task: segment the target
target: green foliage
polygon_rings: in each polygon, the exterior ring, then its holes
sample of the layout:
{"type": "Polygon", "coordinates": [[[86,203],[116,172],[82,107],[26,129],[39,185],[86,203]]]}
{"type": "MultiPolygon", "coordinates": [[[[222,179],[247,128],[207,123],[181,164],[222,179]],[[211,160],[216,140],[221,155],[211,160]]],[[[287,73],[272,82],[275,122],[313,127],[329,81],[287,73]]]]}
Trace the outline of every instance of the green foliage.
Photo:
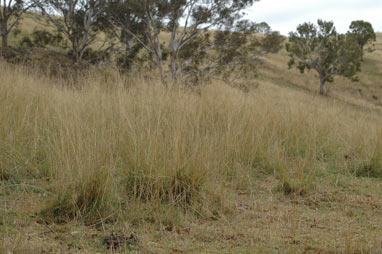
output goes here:
{"type": "Polygon", "coordinates": [[[61,46],[61,42],[67,42],[71,45],[68,55],[72,57],[75,64],[79,64],[83,59],[91,63],[98,54],[103,56],[103,52],[90,50],[91,44],[100,38],[99,34],[102,30],[106,36],[105,43],[108,52],[114,50],[117,54],[117,64],[121,69],[128,70],[136,64],[140,66],[154,66],[159,70],[163,83],[171,75],[173,80],[185,77],[186,80],[200,80],[201,77],[209,79],[218,75],[224,74],[223,80],[227,80],[231,76],[239,71],[246,77],[247,73],[252,73],[259,57],[268,53],[275,53],[280,49],[284,39],[278,32],[272,32],[268,24],[264,23],[257,24],[244,19],[243,11],[259,0],[221,1],[213,1],[207,4],[202,0],[165,1],[159,0],[129,1],[125,0],[103,1],[88,0],[84,1],[62,0],[43,0],[37,4],[48,24],[56,29],[55,33],[37,29],[32,35],[33,39],[24,38],[22,44],[26,47],[32,47],[61,46]],[[163,32],[170,33],[169,41],[163,41],[163,32]],[[166,74],[167,68],[165,67],[167,58],[170,62],[169,75],[166,74]],[[116,47],[115,38],[123,45],[123,49],[116,47]],[[53,15],[59,15],[63,17],[59,19],[53,15]],[[254,36],[260,32],[263,36],[254,36]],[[184,27],[179,26],[184,22],[184,27]],[[148,64],[142,64],[145,60],[148,64]],[[146,52],[142,53],[143,48],[146,52]]]}
{"type": "Polygon", "coordinates": [[[284,38],[277,32],[273,32],[269,29],[262,35],[256,35],[264,24],[257,24],[244,20],[236,22],[232,28],[212,32],[206,31],[201,33],[181,48],[178,53],[172,52],[174,64],[176,67],[176,73],[184,76],[194,81],[197,76],[199,80],[214,78],[218,76],[229,83],[235,82],[239,81],[239,77],[246,79],[246,82],[256,74],[255,70],[258,58],[269,53],[274,53],[281,49],[284,38]]]}
{"type": "Polygon", "coordinates": [[[265,52],[270,53],[276,53],[280,51],[278,50],[281,50],[285,38],[279,34],[279,32],[274,31],[272,32],[266,33],[265,37],[260,40],[260,46],[265,52]]]}
{"type": "Polygon", "coordinates": [[[302,74],[307,69],[313,69],[319,74],[320,82],[320,94],[324,94],[324,84],[327,82],[333,82],[335,76],[343,76],[355,80],[357,71],[360,71],[360,61],[361,51],[357,44],[348,36],[342,35],[337,33],[335,28],[333,22],[329,22],[318,20],[318,26],[311,23],[305,23],[297,27],[297,31],[290,33],[289,43],[285,46],[290,56],[289,67],[295,66],[302,74]]]}
{"type": "Polygon", "coordinates": [[[350,29],[348,32],[348,36],[355,40],[359,46],[362,50],[361,60],[362,58],[363,60],[363,53],[365,45],[373,41],[376,41],[376,35],[372,26],[371,23],[362,20],[358,20],[352,22],[349,28],[350,29]]]}
{"type": "Polygon", "coordinates": [[[12,31],[12,32],[14,36],[15,37],[16,37],[21,34],[22,30],[21,32],[21,29],[17,28],[14,28],[12,31]]]}
{"type": "Polygon", "coordinates": [[[256,1],[216,1],[207,6],[201,1],[182,1],[168,10],[169,22],[166,29],[171,33],[169,47],[171,54],[171,75],[173,79],[178,79],[180,74],[195,81],[195,77],[201,77],[210,78],[225,73],[225,79],[232,74],[245,65],[251,64],[248,60],[254,52],[251,52],[251,41],[258,25],[243,19],[240,11],[250,6],[256,1]],[[180,28],[180,24],[182,19],[186,20],[185,26],[180,28]],[[219,28],[213,32],[208,29],[219,28]]]}
{"type": "MultiPolygon", "coordinates": [[[[102,61],[106,61],[110,59],[110,52],[99,50],[95,50],[91,48],[86,48],[82,53],[82,58],[81,56],[82,61],[85,61],[90,64],[96,64],[102,61]]],[[[70,58],[75,58],[75,53],[72,49],[68,51],[67,54],[70,58]]]]}
{"type": "Polygon", "coordinates": [[[133,2],[119,1],[110,1],[106,7],[106,15],[102,17],[105,30],[108,36],[119,39],[117,40],[124,45],[124,50],[118,54],[117,64],[120,69],[125,71],[130,70],[135,63],[141,65],[148,60],[147,55],[139,54],[144,46],[144,43],[147,43],[146,38],[143,34],[145,24],[139,16],[142,13],[138,13],[129,5],[134,3],[133,2]]]}
{"type": "Polygon", "coordinates": [[[35,47],[40,48],[44,48],[48,46],[59,47],[64,48],[65,46],[64,38],[63,38],[62,34],[58,33],[54,34],[46,30],[34,30],[31,36],[26,35],[19,41],[19,45],[23,48],[28,48],[30,49],[35,47]]]}
{"type": "Polygon", "coordinates": [[[33,39],[33,43],[36,47],[40,47],[42,48],[48,46],[48,45],[53,46],[63,46],[62,44],[64,40],[63,36],[59,33],[53,34],[46,30],[34,30],[32,34],[33,39]]]}
{"type": "Polygon", "coordinates": [[[161,75],[163,82],[166,76],[163,66],[168,55],[170,62],[170,73],[173,80],[177,80],[181,77],[194,83],[201,79],[208,79],[224,73],[224,80],[239,70],[243,71],[249,69],[253,71],[254,64],[258,57],[267,53],[273,53],[279,50],[284,39],[278,32],[271,32],[270,28],[266,23],[256,24],[243,19],[243,10],[251,6],[256,0],[224,1],[213,1],[208,4],[201,0],[163,1],[159,0],[131,1],[117,0],[110,3],[107,12],[111,30],[126,47],[125,57],[121,57],[120,61],[121,65],[129,66],[140,48],[144,48],[152,58],[161,75]],[[162,32],[170,33],[168,49],[164,48],[162,38],[158,35],[162,32]],[[264,33],[263,37],[255,37],[254,33],[264,33]]]}
{"type": "MultiPolygon", "coordinates": [[[[60,37],[56,37],[57,40],[62,41],[63,36],[70,43],[71,49],[71,54],[74,64],[78,65],[82,63],[83,57],[85,52],[95,41],[100,30],[104,28],[105,1],[87,0],[82,1],[64,0],[44,0],[42,1],[38,1],[38,6],[41,10],[48,24],[56,29],[56,34],[62,36],[60,37]],[[58,18],[54,15],[60,15],[63,18],[58,18]]],[[[41,33],[37,35],[41,39],[40,42],[44,44],[46,33],[41,33]]]]}
{"type": "Polygon", "coordinates": [[[21,40],[19,42],[20,47],[25,48],[29,48],[29,49],[34,47],[34,44],[32,40],[29,36],[23,36],[21,40]]]}

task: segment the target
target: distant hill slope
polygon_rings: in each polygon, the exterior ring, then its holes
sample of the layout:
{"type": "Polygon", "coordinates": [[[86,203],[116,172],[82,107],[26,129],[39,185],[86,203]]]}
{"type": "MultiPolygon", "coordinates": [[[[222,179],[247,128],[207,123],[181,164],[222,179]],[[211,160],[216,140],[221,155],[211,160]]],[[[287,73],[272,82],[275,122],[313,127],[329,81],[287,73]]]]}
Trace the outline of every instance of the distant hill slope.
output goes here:
{"type": "MultiPolygon", "coordinates": [[[[361,106],[382,111],[382,34],[378,34],[374,52],[366,53],[364,62],[362,64],[362,70],[359,74],[360,82],[355,82],[342,78],[336,78],[334,83],[329,84],[330,88],[329,96],[349,104],[361,106]]],[[[316,73],[312,71],[301,75],[298,70],[293,69],[289,70],[287,65],[288,59],[287,53],[284,48],[281,52],[266,56],[263,60],[263,64],[259,69],[259,80],[267,81],[279,86],[287,87],[294,89],[304,90],[308,92],[317,93],[319,85],[316,73]]],[[[22,32],[16,37],[12,33],[10,37],[10,45],[14,44],[24,36],[32,33],[34,29],[51,29],[49,26],[45,26],[43,22],[39,22],[33,19],[33,14],[28,13],[22,21],[18,28],[22,32]]],[[[163,34],[162,40],[168,39],[167,34],[163,34]]]]}
{"type": "MultiPolygon", "coordinates": [[[[368,108],[382,110],[382,34],[378,34],[374,52],[365,54],[365,59],[361,67],[361,71],[358,75],[361,81],[357,82],[353,82],[347,79],[336,77],[334,82],[329,84],[330,88],[329,96],[351,104],[368,107],[368,108]]],[[[267,56],[264,60],[265,65],[262,66],[259,71],[261,79],[270,81],[275,84],[292,88],[305,90],[311,92],[318,93],[319,85],[318,75],[313,70],[302,75],[297,69],[288,69],[287,63],[288,61],[288,55],[284,48],[280,53],[267,56]]]]}

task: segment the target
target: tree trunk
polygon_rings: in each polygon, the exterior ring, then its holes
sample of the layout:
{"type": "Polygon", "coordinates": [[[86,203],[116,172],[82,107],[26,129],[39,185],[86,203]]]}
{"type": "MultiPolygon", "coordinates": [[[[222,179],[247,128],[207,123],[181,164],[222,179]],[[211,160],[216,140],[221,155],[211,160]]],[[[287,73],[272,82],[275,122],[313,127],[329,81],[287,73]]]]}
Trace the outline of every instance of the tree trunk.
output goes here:
{"type": "Polygon", "coordinates": [[[324,79],[320,77],[320,95],[325,95],[325,88],[324,90],[325,80],[324,79]]]}
{"type": "Polygon", "coordinates": [[[79,39],[77,38],[73,35],[70,39],[72,46],[72,60],[74,65],[79,66],[81,61],[81,55],[80,48],[79,39]]]}
{"type": "Polygon", "coordinates": [[[167,87],[167,84],[165,74],[162,65],[162,56],[163,58],[162,52],[159,35],[159,33],[156,33],[154,36],[155,39],[152,40],[155,41],[152,45],[153,45],[155,58],[156,64],[158,69],[160,73],[161,79],[162,84],[166,87],[167,87]]]}
{"type": "Polygon", "coordinates": [[[73,47],[74,60],[74,64],[79,66],[81,62],[82,59],[81,54],[81,53],[78,47],[73,47]]]}
{"type": "Polygon", "coordinates": [[[170,67],[171,71],[172,81],[175,82],[177,78],[177,74],[176,65],[178,49],[178,43],[175,41],[179,24],[178,19],[174,24],[173,30],[172,30],[169,43],[169,47],[171,54],[170,63],[170,67]]]}
{"type": "Polygon", "coordinates": [[[172,80],[175,81],[176,81],[177,77],[176,61],[176,53],[174,52],[172,52],[171,61],[171,70],[172,80]]]}
{"type": "Polygon", "coordinates": [[[2,33],[2,56],[5,58],[7,58],[8,54],[8,34],[7,32],[3,30],[2,33]]]}
{"type": "Polygon", "coordinates": [[[157,67],[160,73],[161,79],[162,84],[166,87],[167,87],[167,84],[164,71],[162,65],[162,60],[160,56],[156,55],[155,59],[157,67]]]}
{"type": "Polygon", "coordinates": [[[78,51],[76,51],[75,55],[75,59],[76,65],[80,66],[82,59],[81,53],[78,49],[78,51]]]}

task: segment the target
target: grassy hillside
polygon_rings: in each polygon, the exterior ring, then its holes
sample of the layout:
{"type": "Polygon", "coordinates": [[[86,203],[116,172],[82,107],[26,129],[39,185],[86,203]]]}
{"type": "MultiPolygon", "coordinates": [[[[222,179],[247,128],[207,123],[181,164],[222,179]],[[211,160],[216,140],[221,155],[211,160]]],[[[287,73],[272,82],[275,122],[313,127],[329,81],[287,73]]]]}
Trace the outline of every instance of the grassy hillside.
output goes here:
{"type": "Polygon", "coordinates": [[[90,70],[74,79],[50,77],[39,68],[16,66],[0,61],[0,253],[370,253],[381,251],[382,161],[382,120],[379,102],[382,98],[380,72],[382,46],[380,35],[376,51],[366,55],[360,83],[339,79],[334,83],[329,97],[317,96],[318,82],[313,72],[305,75],[287,69],[287,57],[285,52],[264,59],[264,65],[259,71],[258,87],[246,93],[218,82],[202,86],[198,92],[176,88],[164,89],[159,80],[122,75],[111,68],[90,70]],[[116,250],[108,250],[103,238],[113,235],[124,237],[135,236],[128,240],[121,238],[122,246],[116,250]]]}
{"type": "Polygon", "coordinates": [[[27,251],[58,253],[92,253],[105,251],[102,238],[114,232],[128,236],[132,232],[139,237],[142,245],[126,245],[122,251],[127,254],[131,248],[143,253],[245,253],[278,251],[323,253],[374,250],[379,248],[381,225],[380,218],[382,161],[381,118],[379,112],[359,110],[340,102],[262,81],[258,89],[246,94],[218,83],[203,87],[200,95],[175,89],[164,90],[158,82],[123,77],[112,71],[85,74],[78,82],[84,87],[80,90],[66,89],[68,80],[52,80],[32,70],[1,63],[0,110],[1,228],[1,244],[5,252],[20,253],[27,251]]]}
{"type": "MultiPolygon", "coordinates": [[[[358,82],[353,82],[347,79],[337,77],[334,83],[328,84],[330,87],[329,97],[351,104],[381,111],[382,107],[382,34],[377,34],[377,41],[375,44],[375,51],[365,54],[365,59],[361,67],[362,72],[358,74],[360,81],[358,82]]],[[[287,52],[284,50],[280,53],[269,56],[264,60],[265,64],[260,72],[260,78],[281,86],[285,86],[315,93],[317,93],[319,86],[319,82],[318,75],[313,71],[301,75],[297,69],[289,70],[287,65],[288,59],[287,52]]]]}
{"type": "MultiPolygon", "coordinates": [[[[337,99],[346,103],[371,109],[380,111],[382,108],[382,79],[380,78],[382,74],[382,34],[377,34],[377,41],[374,47],[375,51],[365,54],[365,59],[362,65],[362,72],[359,74],[360,82],[353,82],[344,78],[336,78],[334,83],[330,84],[330,97],[337,99]]],[[[309,73],[301,74],[295,69],[289,70],[287,65],[289,58],[284,48],[280,53],[266,56],[263,60],[264,64],[260,67],[259,74],[259,79],[273,83],[282,86],[286,86],[315,93],[318,91],[319,83],[317,74],[313,71],[309,73]]],[[[53,29],[43,24],[43,20],[36,20],[36,14],[28,13],[22,21],[18,28],[22,32],[16,36],[11,33],[10,40],[10,45],[15,44],[25,35],[30,35],[36,29],[53,29]]],[[[45,63],[44,58],[50,59],[49,52],[40,50],[35,53],[34,58],[45,63]]],[[[169,35],[164,32],[161,36],[163,41],[169,41],[169,35]]],[[[96,47],[100,46],[103,42],[98,42],[96,47]]],[[[65,61],[63,58],[61,61],[65,61]]]]}

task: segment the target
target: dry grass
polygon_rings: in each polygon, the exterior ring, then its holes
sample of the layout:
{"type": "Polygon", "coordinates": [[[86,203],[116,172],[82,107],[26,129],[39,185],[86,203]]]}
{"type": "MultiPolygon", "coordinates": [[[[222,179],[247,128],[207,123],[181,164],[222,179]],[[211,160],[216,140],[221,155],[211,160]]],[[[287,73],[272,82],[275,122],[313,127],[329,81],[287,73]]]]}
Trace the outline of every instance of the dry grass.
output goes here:
{"type": "MultiPolygon", "coordinates": [[[[374,253],[382,250],[381,191],[382,162],[381,73],[381,35],[377,37],[376,51],[366,56],[360,83],[339,79],[333,84],[328,99],[317,95],[318,82],[313,72],[303,75],[287,68],[285,51],[265,59],[265,65],[259,71],[259,87],[246,93],[217,82],[201,87],[199,92],[187,91],[176,88],[164,89],[159,81],[121,75],[112,69],[91,70],[76,78],[61,77],[60,70],[46,71],[0,63],[0,253],[102,253],[106,251],[101,239],[112,232],[122,235],[137,234],[140,240],[140,245],[128,245],[116,252],[129,253],[374,253]]],[[[29,34],[37,24],[28,17],[22,23],[23,34],[29,34]]]]}
{"type": "MultiPolygon", "coordinates": [[[[360,81],[354,82],[340,77],[336,77],[334,82],[327,85],[330,87],[329,96],[335,99],[354,106],[376,110],[381,112],[382,106],[382,81],[381,77],[382,71],[382,34],[377,34],[377,41],[374,47],[375,51],[369,53],[365,52],[365,60],[361,65],[362,72],[358,74],[360,81]]],[[[265,65],[259,69],[260,78],[271,82],[280,86],[295,88],[309,92],[317,93],[319,88],[319,80],[315,70],[302,74],[296,69],[289,70],[287,65],[288,59],[288,55],[285,49],[279,53],[268,56],[264,61],[265,65]]]]}
{"type": "Polygon", "coordinates": [[[145,253],[229,253],[278,252],[295,253],[307,251],[318,252],[362,253],[380,248],[379,193],[380,181],[356,176],[369,176],[379,178],[382,174],[382,135],[380,114],[376,111],[352,107],[343,102],[276,85],[266,80],[261,81],[258,88],[246,94],[223,84],[215,83],[202,87],[199,93],[172,88],[164,89],[157,80],[146,81],[137,77],[122,76],[113,70],[90,71],[71,81],[67,79],[52,79],[34,70],[0,63],[0,188],[0,232],[3,249],[16,253],[29,250],[50,252],[91,253],[104,250],[101,236],[114,231],[126,234],[136,232],[142,240],[142,246],[127,246],[126,252],[133,251],[145,253]]]}

